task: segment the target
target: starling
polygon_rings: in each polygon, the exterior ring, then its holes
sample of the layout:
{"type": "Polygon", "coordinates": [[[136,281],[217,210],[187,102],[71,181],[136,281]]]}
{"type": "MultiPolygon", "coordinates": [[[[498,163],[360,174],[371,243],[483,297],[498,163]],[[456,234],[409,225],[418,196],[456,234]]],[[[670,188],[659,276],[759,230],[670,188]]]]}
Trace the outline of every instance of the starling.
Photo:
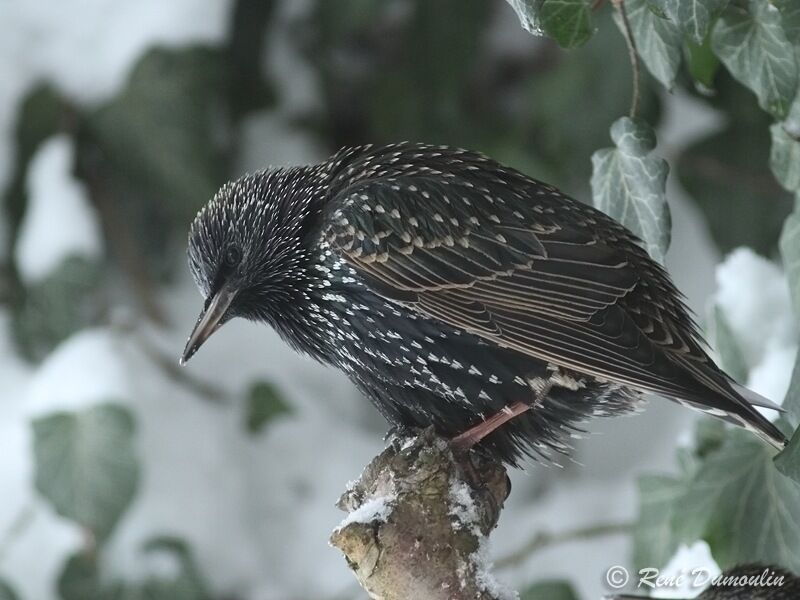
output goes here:
{"type": "Polygon", "coordinates": [[[396,428],[433,428],[464,448],[474,446],[512,465],[524,455],[546,458],[569,451],[568,440],[589,417],[620,414],[635,408],[643,393],[654,393],[748,428],[777,447],[785,445],[784,435],[752,406],[774,404],[735,383],[706,355],[696,326],[666,271],[649,257],[638,238],[602,212],[562,194],[557,189],[474,152],[441,146],[404,143],[343,149],[318,166],[267,169],[226,184],[198,214],[190,229],[188,255],[191,272],[206,301],[180,361],[186,362],[215,330],[234,316],[267,323],[294,349],[342,370],[396,428]]]}

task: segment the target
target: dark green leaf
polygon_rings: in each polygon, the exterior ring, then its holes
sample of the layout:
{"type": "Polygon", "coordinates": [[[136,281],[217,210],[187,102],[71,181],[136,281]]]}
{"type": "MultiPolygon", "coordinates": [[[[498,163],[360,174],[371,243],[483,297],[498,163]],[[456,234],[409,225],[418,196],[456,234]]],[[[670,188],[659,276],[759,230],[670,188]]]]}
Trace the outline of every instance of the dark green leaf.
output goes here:
{"type": "Polygon", "coordinates": [[[519,600],[578,600],[578,596],[569,582],[558,580],[549,580],[536,583],[523,590],[520,594],[519,600]]]}
{"type": "Polygon", "coordinates": [[[18,600],[19,598],[10,585],[4,579],[0,579],[0,600],[18,600]]]}
{"type": "Polygon", "coordinates": [[[702,43],[708,32],[711,24],[727,5],[730,0],[652,0],[653,4],[669,16],[682,30],[686,34],[698,44],[702,43]]]}
{"type": "Polygon", "coordinates": [[[712,307],[711,321],[711,340],[720,360],[719,366],[737,382],[745,383],[748,373],[748,369],[745,359],[723,311],[717,304],[712,307]]]}
{"type": "Polygon", "coordinates": [[[104,306],[102,285],[103,271],[100,265],[83,257],[69,256],[60,266],[44,279],[23,290],[22,300],[14,305],[12,327],[17,344],[23,355],[32,360],[40,360],[58,344],[79,330],[98,321],[104,306]]]}
{"type": "Polygon", "coordinates": [[[563,48],[573,48],[583,44],[592,36],[592,30],[590,9],[587,0],[544,0],[539,12],[542,27],[548,36],[553,37],[563,48]]]}
{"type": "Polygon", "coordinates": [[[133,498],[137,487],[139,471],[134,449],[134,421],[129,411],[121,406],[109,403],[90,407],[77,412],[60,412],[38,418],[33,422],[36,488],[53,506],[59,514],[87,528],[101,541],[107,537],[133,498]]]}
{"type": "Polygon", "coordinates": [[[686,40],[687,65],[690,73],[693,78],[701,86],[700,90],[706,93],[713,88],[714,80],[720,65],[720,61],[714,54],[710,45],[710,38],[707,36],[702,44],[697,44],[691,40],[686,40]]]}
{"type": "MultiPolygon", "coordinates": [[[[667,17],[657,15],[651,8],[648,0],[626,0],[625,5],[636,48],[638,52],[651,74],[663,85],[669,89],[673,87],[681,59],[681,50],[682,36],[681,32],[675,23],[667,17]]],[[[617,24],[621,27],[620,21],[617,17],[617,24]]]]}
{"type": "Polygon", "coordinates": [[[750,432],[738,430],[730,430],[722,447],[702,461],[688,483],[687,490],[678,500],[679,510],[673,514],[672,529],[683,543],[690,543],[703,538],[709,545],[716,562],[724,569],[740,564],[755,562],[778,565],[796,571],[800,568],[800,553],[796,552],[800,545],[800,485],[778,472],[773,463],[774,451],[750,432]]]}
{"type": "Polygon", "coordinates": [[[711,40],[713,50],[735,78],[756,93],[760,106],[778,119],[785,117],[797,91],[798,75],[795,53],[782,27],[780,13],[765,0],[750,0],[749,12],[737,6],[730,6],[724,13],[712,31],[711,40]]]}
{"type": "Polygon", "coordinates": [[[57,583],[59,597],[63,600],[106,600],[106,596],[100,582],[96,555],[88,553],[80,552],[69,557],[62,570],[57,583]]]}
{"type": "Polygon", "coordinates": [[[595,206],[627,227],[643,240],[651,256],[662,263],[670,241],[670,215],[665,193],[666,180],[669,168],[665,161],[650,154],[656,145],[655,134],[645,122],[624,117],[612,124],[611,135],[616,147],[599,150],[592,155],[593,172],[591,182],[593,197],[595,206]]]}
{"type": "Polygon", "coordinates": [[[787,477],[793,479],[796,483],[800,484],[800,428],[798,428],[792,437],[789,444],[775,459],[775,464],[778,470],[787,477]]]}
{"type": "Polygon", "coordinates": [[[521,25],[527,32],[540,36],[545,34],[542,28],[540,12],[544,0],[507,0],[517,14],[521,25]]]}
{"type": "Polygon", "coordinates": [[[280,415],[286,415],[291,413],[291,407],[286,403],[278,389],[271,383],[260,381],[253,384],[247,394],[246,419],[247,430],[253,434],[259,433],[265,425],[280,415]]]}
{"type": "Polygon", "coordinates": [[[672,519],[677,508],[676,501],[685,491],[685,482],[675,477],[654,475],[649,475],[638,478],[639,514],[633,533],[633,559],[636,569],[655,566],[660,567],[666,565],[678,546],[678,541],[672,531],[672,519]]]}

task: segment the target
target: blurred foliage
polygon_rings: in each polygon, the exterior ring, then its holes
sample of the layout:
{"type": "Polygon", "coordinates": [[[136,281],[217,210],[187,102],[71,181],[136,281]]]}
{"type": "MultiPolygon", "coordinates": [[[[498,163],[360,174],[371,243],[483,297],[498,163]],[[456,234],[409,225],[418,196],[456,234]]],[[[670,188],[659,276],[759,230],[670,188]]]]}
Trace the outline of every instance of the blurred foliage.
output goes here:
{"type": "Polygon", "coordinates": [[[33,424],[36,488],[52,505],[59,514],[85,527],[95,539],[102,540],[108,537],[116,523],[132,500],[138,484],[139,476],[138,462],[134,449],[134,420],[129,410],[117,404],[104,403],[75,412],[59,412],[35,419],[33,424]]]}
{"type": "MultiPolygon", "coordinates": [[[[633,79],[621,30],[625,25],[611,3],[576,0],[512,0],[508,3],[449,0],[314,0],[290,23],[289,42],[306,57],[319,86],[320,102],[306,113],[287,116],[287,126],[301,128],[323,147],[414,140],[471,147],[588,201],[592,181],[595,203],[638,233],[659,260],[669,244],[670,226],[665,193],[667,167],[655,142],[664,89],[677,89],[719,112],[723,125],[684,148],[668,148],[676,176],[702,213],[721,252],[745,244],[768,256],[780,249],[797,309],[800,296],[800,216],[787,217],[800,191],[800,3],[790,0],[624,0],[642,68],[638,115],[628,119],[633,79]],[[513,8],[532,35],[508,41],[500,16],[513,8]]],[[[9,228],[7,262],[0,271],[8,284],[14,337],[22,356],[40,362],[65,338],[86,327],[107,323],[115,302],[133,305],[152,321],[163,322],[156,287],[174,273],[190,220],[222,182],[237,174],[234,159],[242,150],[243,118],[253,114],[282,115],[272,109],[283,100],[265,62],[278,0],[238,0],[233,4],[228,41],[216,46],[152,47],[138,59],[120,92],[99,106],[81,105],[45,82],[31,89],[18,108],[14,133],[15,160],[2,198],[9,228]],[[64,132],[77,142],[76,174],[85,181],[101,222],[110,257],[101,264],[71,257],[46,280],[27,285],[16,271],[14,251],[19,226],[26,213],[28,166],[42,141],[64,132]]],[[[705,539],[723,568],[739,561],[772,561],[797,569],[800,534],[794,515],[800,514],[799,435],[773,464],[772,452],[748,434],[703,421],[693,448],[679,451],[677,475],[646,475],[639,480],[640,516],[634,535],[634,563],[638,566],[663,565],[681,542],[705,539]]],[[[185,542],[164,538],[153,540],[142,552],[170,556],[177,569],[131,582],[114,580],[101,571],[104,544],[136,495],[139,479],[134,414],[118,404],[100,404],[79,410],[42,416],[33,422],[36,487],[55,510],[89,532],[86,546],[63,566],[58,589],[63,600],[206,599],[211,594],[185,542]]],[[[243,431],[268,435],[269,423],[292,410],[271,382],[255,381],[247,391],[243,431]]],[[[713,310],[713,337],[722,362],[736,379],[746,380],[746,364],[722,312],[713,310]]],[[[788,432],[800,422],[800,366],[795,371],[781,425],[788,432]]],[[[538,582],[523,592],[523,598],[576,598],[566,582],[538,582]]],[[[0,600],[15,597],[0,581],[0,600]]]]}
{"type": "Polygon", "coordinates": [[[246,428],[249,433],[254,434],[261,432],[264,427],[278,416],[291,414],[292,410],[274,384],[264,381],[256,381],[251,386],[248,392],[246,402],[246,428]]]}
{"type": "Polygon", "coordinates": [[[736,381],[742,384],[746,383],[748,368],[741,348],[732,331],[724,312],[720,306],[715,305],[711,308],[709,321],[710,329],[709,340],[717,353],[719,366],[736,381]]]}
{"type": "Polygon", "coordinates": [[[136,583],[117,581],[109,581],[101,575],[97,554],[89,552],[73,554],[65,564],[58,581],[58,590],[62,600],[210,600],[212,595],[185,542],[175,538],[155,538],[146,543],[142,553],[149,555],[162,554],[161,559],[173,567],[170,573],[161,573],[147,577],[142,582],[136,583]]]}
{"type": "Polygon", "coordinates": [[[24,298],[13,306],[12,332],[23,356],[32,360],[41,360],[61,342],[76,332],[99,321],[105,310],[105,289],[102,285],[103,269],[97,262],[83,257],[71,256],[65,259],[62,264],[44,279],[30,285],[25,289],[24,298]]]}
{"type": "Polygon", "coordinates": [[[537,583],[520,592],[520,600],[578,600],[578,597],[569,582],[553,580],[554,581],[545,581],[537,583]]]}
{"type": "Polygon", "coordinates": [[[0,600],[18,600],[18,596],[11,587],[8,583],[1,579],[0,580],[0,600]]]}

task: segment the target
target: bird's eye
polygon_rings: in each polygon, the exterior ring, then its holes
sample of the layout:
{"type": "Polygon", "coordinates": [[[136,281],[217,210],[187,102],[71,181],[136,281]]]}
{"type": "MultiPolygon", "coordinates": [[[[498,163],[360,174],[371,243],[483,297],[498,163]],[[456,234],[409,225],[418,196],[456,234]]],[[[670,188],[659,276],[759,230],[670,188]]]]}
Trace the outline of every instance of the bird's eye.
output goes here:
{"type": "Polygon", "coordinates": [[[239,263],[242,257],[241,250],[236,246],[230,246],[225,250],[224,261],[225,265],[230,268],[236,267],[239,263]]]}

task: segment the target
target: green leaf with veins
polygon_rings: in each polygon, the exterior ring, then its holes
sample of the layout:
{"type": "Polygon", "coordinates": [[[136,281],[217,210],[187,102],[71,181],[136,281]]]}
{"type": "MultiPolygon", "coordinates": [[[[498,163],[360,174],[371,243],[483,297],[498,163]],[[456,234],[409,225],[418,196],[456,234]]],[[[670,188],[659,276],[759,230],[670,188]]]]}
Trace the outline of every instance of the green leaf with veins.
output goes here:
{"type": "Polygon", "coordinates": [[[516,12],[522,27],[531,34],[540,36],[544,34],[541,22],[540,11],[544,0],[506,0],[516,12]]]}
{"type": "Polygon", "coordinates": [[[765,0],[750,0],[749,11],[734,5],[726,9],[712,31],[711,42],[713,50],[735,78],[753,91],[757,96],[761,107],[779,120],[786,116],[797,91],[798,71],[795,52],[785,33],[781,21],[781,13],[765,0]]]}
{"type": "Polygon", "coordinates": [[[719,305],[713,305],[710,323],[710,338],[713,343],[714,348],[720,359],[720,365],[726,373],[739,383],[745,383],[748,373],[748,366],[738,342],[728,322],[726,315],[719,305]]]}
{"type": "Polygon", "coordinates": [[[666,565],[679,545],[673,532],[672,525],[673,514],[677,508],[676,500],[684,493],[686,482],[676,477],[661,475],[647,475],[638,478],[639,515],[633,531],[633,562],[637,570],[646,567],[660,567],[666,565]]]}
{"type": "Polygon", "coordinates": [[[673,530],[680,541],[689,544],[701,538],[707,542],[717,563],[724,569],[743,563],[756,562],[781,566],[797,572],[800,568],[800,507],[800,484],[781,474],[773,464],[774,450],[747,430],[730,430],[722,446],[702,460],[688,482],[686,490],[678,499],[672,521],[673,530]]]}
{"type": "Polygon", "coordinates": [[[782,25],[787,37],[795,46],[800,47],[800,3],[795,0],[771,0],[771,3],[780,11],[782,19],[782,25]]]}
{"type": "Polygon", "coordinates": [[[593,172],[591,180],[592,193],[595,206],[627,227],[644,242],[649,253],[656,260],[662,263],[669,245],[671,220],[665,193],[666,180],[669,168],[664,160],[650,155],[656,144],[654,131],[643,121],[622,117],[611,126],[611,135],[616,147],[596,151],[592,157],[593,172]]]}
{"type": "Polygon", "coordinates": [[[775,459],[775,467],[783,474],[800,484],[800,428],[798,428],[790,440],[789,444],[775,459]]]}
{"type": "Polygon", "coordinates": [[[563,48],[573,48],[584,44],[592,35],[592,29],[590,8],[587,0],[544,0],[539,11],[542,27],[547,34],[558,42],[563,48]]]}
{"type": "Polygon", "coordinates": [[[651,0],[654,6],[661,10],[680,27],[683,32],[698,44],[702,43],[708,32],[711,24],[728,4],[729,0],[651,0]]]}
{"type": "Polygon", "coordinates": [[[800,191],[800,92],[792,105],[788,115],[783,122],[773,124],[770,128],[772,139],[770,158],[770,166],[774,175],[784,188],[791,191],[800,191]]]}
{"type": "MultiPolygon", "coordinates": [[[[681,52],[682,34],[675,22],[665,15],[658,15],[651,7],[648,0],[626,0],[625,5],[636,48],[644,63],[652,75],[663,85],[668,89],[672,89],[681,60],[681,52]]],[[[622,30],[620,19],[616,17],[617,26],[622,30]]]]}
{"type": "Polygon", "coordinates": [[[133,498],[138,484],[139,470],[134,448],[134,421],[130,411],[117,404],[108,403],[96,405],[76,412],[58,412],[35,419],[33,425],[36,488],[53,506],[58,513],[88,529],[101,541],[107,537],[133,498]]]}
{"type": "Polygon", "coordinates": [[[784,269],[786,273],[794,310],[796,315],[800,320],[800,191],[798,191],[794,210],[787,218],[783,226],[780,238],[780,251],[784,269]]]}

